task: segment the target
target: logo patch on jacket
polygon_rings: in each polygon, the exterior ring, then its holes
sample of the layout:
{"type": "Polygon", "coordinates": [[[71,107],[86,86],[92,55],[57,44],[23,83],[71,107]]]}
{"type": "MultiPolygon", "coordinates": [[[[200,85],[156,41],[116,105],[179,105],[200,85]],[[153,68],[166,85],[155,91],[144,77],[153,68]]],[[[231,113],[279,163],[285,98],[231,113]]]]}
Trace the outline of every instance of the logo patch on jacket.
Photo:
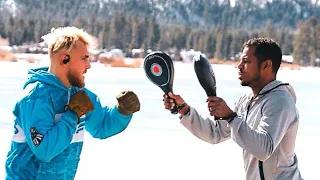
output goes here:
{"type": "Polygon", "coordinates": [[[32,141],[33,143],[36,147],[39,146],[42,141],[42,140],[44,136],[43,134],[39,133],[35,127],[31,127],[30,130],[32,141]]]}

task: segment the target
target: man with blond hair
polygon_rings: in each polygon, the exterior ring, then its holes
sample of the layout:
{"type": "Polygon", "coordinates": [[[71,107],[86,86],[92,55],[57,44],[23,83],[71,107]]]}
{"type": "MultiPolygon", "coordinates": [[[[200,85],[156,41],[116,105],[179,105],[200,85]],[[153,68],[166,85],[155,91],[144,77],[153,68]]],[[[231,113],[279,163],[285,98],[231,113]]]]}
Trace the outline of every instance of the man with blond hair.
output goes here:
{"type": "Polygon", "coordinates": [[[140,110],[140,103],[136,94],[131,91],[123,91],[116,96],[118,103],[113,107],[103,107],[100,103],[99,98],[92,92],[85,88],[85,77],[83,76],[91,66],[89,60],[89,49],[91,45],[91,36],[83,30],[73,27],[61,27],[53,30],[42,38],[48,45],[48,54],[50,58],[50,67],[29,70],[29,78],[24,86],[24,95],[16,104],[13,111],[15,117],[14,124],[14,134],[12,138],[11,147],[8,153],[6,163],[6,180],[27,179],[42,179],[69,180],[74,179],[77,169],[83,144],[84,128],[95,138],[104,139],[122,132],[128,125],[132,118],[134,113],[140,110]]]}

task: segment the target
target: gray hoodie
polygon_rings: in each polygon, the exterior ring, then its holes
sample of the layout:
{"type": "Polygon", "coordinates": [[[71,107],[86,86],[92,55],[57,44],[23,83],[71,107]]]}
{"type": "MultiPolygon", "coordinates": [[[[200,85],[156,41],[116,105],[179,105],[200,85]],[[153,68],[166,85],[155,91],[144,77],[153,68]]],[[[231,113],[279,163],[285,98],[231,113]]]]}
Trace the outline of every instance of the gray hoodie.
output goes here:
{"type": "Polygon", "coordinates": [[[275,80],[266,85],[253,100],[253,94],[244,95],[236,102],[234,111],[238,114],[230,124],[223,120],[217,121],[201,117],[194,108],[190,107],[190,114],[182,117],[181,122],[189,131],[199,138],[209,143],[216,144],[232,138],[243,150],[244,163],[247,180],[260,180],[262,175],[267,180],[302,180],[298,167],[298,163],[296,155],[294,151],[296,137],[298,128],[299,116],[294,102],[287,88],[279,81],[275,80]],[[259,163],[261,167],[259,169],[259,163]]]}

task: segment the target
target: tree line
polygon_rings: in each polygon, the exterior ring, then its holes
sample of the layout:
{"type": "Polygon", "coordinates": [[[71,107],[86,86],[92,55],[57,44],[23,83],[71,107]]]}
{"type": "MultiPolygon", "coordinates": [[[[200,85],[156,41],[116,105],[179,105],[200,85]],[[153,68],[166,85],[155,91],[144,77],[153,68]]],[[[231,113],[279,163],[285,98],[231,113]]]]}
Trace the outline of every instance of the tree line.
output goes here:
{"type": "Polygon", "coordinates": [[[193,49],[203,52],[210,58],[215,58],[221,60],[235,58],[242,49],[242,44],[248,39],[254,37],[269,37],[275,39],[281,47],[284,54],[293,55],[295,63],[303,65],[316,65],[320,55],[320,7],[316,4],[302,0],[298,1],[273,0],[272,3],[266,3],[263,7],[258,5],[257,1],[249,0],[237,1],[232,7],[229,0],[219,4],[214,1],[190,1],[189,12],[185,12],[186,8],[176,1],[156,1],[165,4],[171,3],[170,7],[175,7],[178,13],[171,17],[172,13],[169,9],[165,17],[162,12],[158,12],[151,6],[146,6],[134,0],[129,1],[125,0],[119,2],[92,0],[87,1],[83,0],[56,1],[15,0],[15,9],[2,3],[0,10],[0,34],[2,38],[8,38],[10,45],[18,45],[41,42],[41,36],[49,32],[52,27],[65,26],[75,26],[84,29],[97,38],[98,48],[103,49],[119,48],[127,52],[135,48],[167,51],[174,49],[176,53],[183,49],[193,49]],[[289,2],[298,2],[305,5],[295,6],[289,2]]]}

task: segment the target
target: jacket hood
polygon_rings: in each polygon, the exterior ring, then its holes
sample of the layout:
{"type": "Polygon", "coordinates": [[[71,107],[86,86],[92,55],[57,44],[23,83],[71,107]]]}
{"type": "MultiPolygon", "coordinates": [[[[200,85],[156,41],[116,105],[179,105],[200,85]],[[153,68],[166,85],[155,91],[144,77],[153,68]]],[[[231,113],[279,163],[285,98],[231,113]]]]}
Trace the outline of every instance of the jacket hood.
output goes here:
{"type": "Polygon", "coordinates": [[[29,77],[27,82],[24,84],[23,89],[25,89],[28,84],[33,83],[39,81],[43,83],[48,84],[55,87],[65,91],[68,91],[68,88],[63,84],[62,83],[54,74],[48,72],[49,67],[41,67],[43,68],[30,69],[28,72],[29,77]]]}
{"type": "Polygon", "coordinates": [[[263,88],[259,93],[258,95],[262,95],[267,93],[275,89],[279,90],[283,90],[286,91],[286,88],[278,88],[277,87],[288,85],[289,85],[288,83],[284,83],[278,80],[273,80],[264,87],[263,88]]]}

